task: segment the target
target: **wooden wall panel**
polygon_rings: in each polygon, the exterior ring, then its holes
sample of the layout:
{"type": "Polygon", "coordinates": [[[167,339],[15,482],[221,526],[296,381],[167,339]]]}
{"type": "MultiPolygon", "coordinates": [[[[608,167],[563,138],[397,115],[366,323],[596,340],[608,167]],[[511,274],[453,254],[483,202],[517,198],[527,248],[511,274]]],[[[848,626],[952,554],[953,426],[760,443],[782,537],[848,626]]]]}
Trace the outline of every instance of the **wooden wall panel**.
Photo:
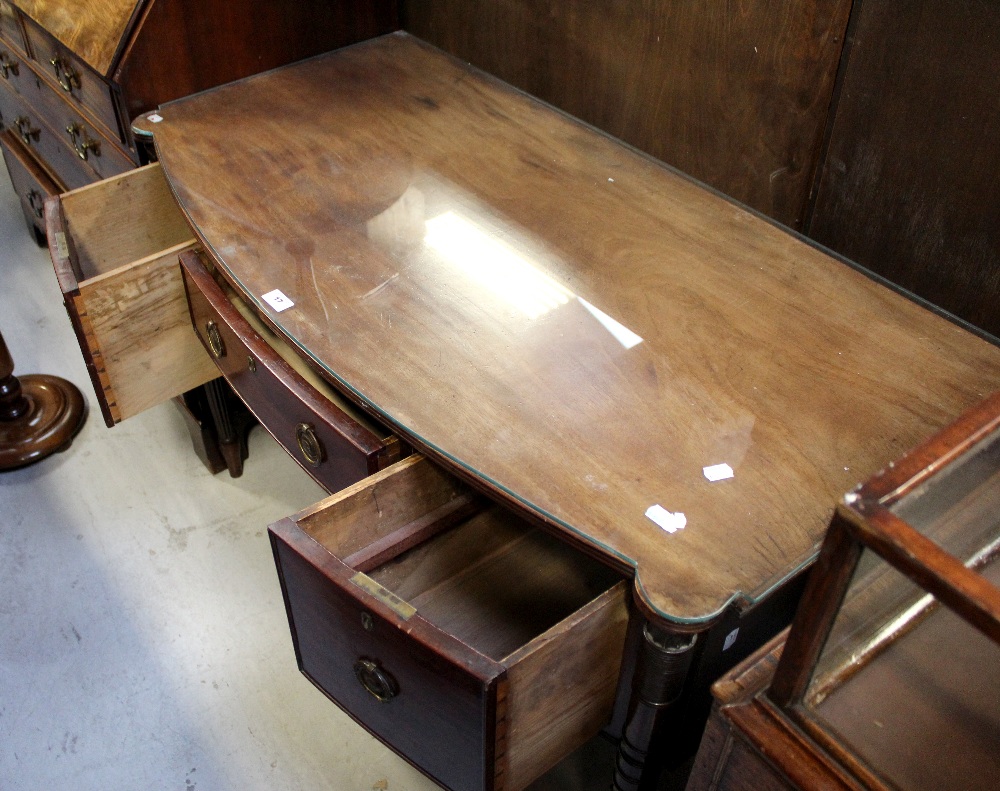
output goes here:
{"type": "Polygon", "coordinates": [[[859,6],[838,107],[809,232],[813,238],[994,335],[1000,336],[1000,110],[996,85],[1000,71],[1000,4],[959,0],[881,0],[859,6]]]}
{"type": "Polygon", "coordinates": [[[657,157],[788,225],[799,227],[814,176],[851,4],[850,0],[808,0],[767,4],[761,0],[629,0],[478,0],[413,0],[402,4],[403,28],[657,157]]]}

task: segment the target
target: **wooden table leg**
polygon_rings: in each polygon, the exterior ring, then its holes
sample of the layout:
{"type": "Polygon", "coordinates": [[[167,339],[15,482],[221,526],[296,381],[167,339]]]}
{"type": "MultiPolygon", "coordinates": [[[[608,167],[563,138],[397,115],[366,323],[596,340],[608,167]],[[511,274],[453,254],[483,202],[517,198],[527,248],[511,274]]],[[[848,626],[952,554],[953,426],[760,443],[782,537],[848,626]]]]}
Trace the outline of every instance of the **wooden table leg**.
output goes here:
{"type": "Polygon", "coordinates": [[[86,416],[86,404],[79,390],[71,383],[58,377],[46,375],[30,375],[20,378],[13,376],[14,364],[8,349],[0,333],[0,471],[13,469],[37,462],[55,452],[65,449],[82,426],[86,416]]]}
{"type": "Polygon", "coordinates": [[[674,633],[647,623],[644,627],[628,714],[617,757],[613,787],[617,791],[651,791],[655,788],[666,756],[660,753],[658,746],[659,736],[669,721],[672,708],[681,696],[694,653],[695,635],[674,633]],[[652,758],[651,751],[655,749],[658,754],[652,758]]]}

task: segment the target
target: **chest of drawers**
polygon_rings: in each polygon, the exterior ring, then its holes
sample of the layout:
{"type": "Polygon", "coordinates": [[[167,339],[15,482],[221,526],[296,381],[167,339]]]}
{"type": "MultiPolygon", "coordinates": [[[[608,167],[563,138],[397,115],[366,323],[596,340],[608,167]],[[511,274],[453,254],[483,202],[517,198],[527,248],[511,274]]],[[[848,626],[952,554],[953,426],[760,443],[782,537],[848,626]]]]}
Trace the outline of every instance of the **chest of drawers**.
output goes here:
{"type": "MultiPolygon", "coordinates": [[[[14,180],[21,199],[30,205],[32,194],[44,195],[76,188],[126,171],[140,164],[141,156],[131,129],[131,119],[163,102],[385,32],[397,26],[394,0],[363,2],[353,0],[252,3],[247,0],[87,0],[81,3],[70,0],[0,0],[0,126],[12,133],[1,141],[6,160],[27,163],[33,178],[14,180]]],[[[42,218],[26,212],[29,227],[44,234],[42,218]]]]}

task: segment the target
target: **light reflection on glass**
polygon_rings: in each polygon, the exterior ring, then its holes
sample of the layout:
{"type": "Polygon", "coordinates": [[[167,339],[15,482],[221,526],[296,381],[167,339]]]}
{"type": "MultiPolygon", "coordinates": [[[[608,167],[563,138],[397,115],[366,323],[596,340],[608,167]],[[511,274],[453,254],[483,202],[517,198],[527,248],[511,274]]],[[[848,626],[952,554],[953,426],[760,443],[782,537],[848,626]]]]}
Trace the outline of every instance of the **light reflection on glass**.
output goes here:
{"type": "Polygon", "coordinates": [[[573,295],[566,288],[531,265],[510,245],[486,233],[473,223],[450,210],[426,222],[425,243],[441,254],[447,262],[459,268],[463,273],[493,294],[503,299],[528,318],[533,320],[570,301],[573,295]]]}
{"type": "Polygon", "coordinates": [[[576,299],[625,349],[630,349],[642,342],[642,338],[614,319],[539,270],[510,245],[451,210],[426,221],[424,242],[465,275],[494,295],[505,301],[531,321],[576,299]]]}

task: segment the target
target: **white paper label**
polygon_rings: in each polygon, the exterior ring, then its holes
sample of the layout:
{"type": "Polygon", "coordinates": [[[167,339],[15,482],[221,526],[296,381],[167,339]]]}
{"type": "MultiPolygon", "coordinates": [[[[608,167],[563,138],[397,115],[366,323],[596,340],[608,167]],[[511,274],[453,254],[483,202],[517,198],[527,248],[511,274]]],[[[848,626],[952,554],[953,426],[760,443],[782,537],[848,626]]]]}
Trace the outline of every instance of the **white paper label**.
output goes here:
{"type": "Polygon", "coordinates": [[[276,312],[281,312],[294,306],[293,302],[279,290],[277,289],[262,295],[262,299],[276,312]]]}
{"type": "Polygon", "coordinates": [[[682,512],[674,513],[669,511],[657,504],[649,507],[645,513],[646,516],[666,531],[672,534],[684,528],[687,522],[686,517],[682,512]]]}
{"type": "Polygon", "coordinates": [[[65,233],[57,231],[55,234],[55,243],[57,254],[61,259],[67,259],[69,256],[69,250],[65,235],[65,233]]]}
{"type": "Polygon", "coordinates": [[[710,482],[714,482],[732,478],[734,477],[734,471],[727,463],[720,464],[704,467],[703,472],[705,476],[710,482]]]}
{"type": "Polygon", "coordinates": [[[163,117],[158,114],[151,114],[146,117],[152,123],[158,123],[162,121],[163,117]]]}
{"type": "Polygon", "coordinates": [[[729,650],[735,643],[739,632],[739,628],[737,628],[732,631],[726,636],[722,650],[725,651],[729,650]]]}

